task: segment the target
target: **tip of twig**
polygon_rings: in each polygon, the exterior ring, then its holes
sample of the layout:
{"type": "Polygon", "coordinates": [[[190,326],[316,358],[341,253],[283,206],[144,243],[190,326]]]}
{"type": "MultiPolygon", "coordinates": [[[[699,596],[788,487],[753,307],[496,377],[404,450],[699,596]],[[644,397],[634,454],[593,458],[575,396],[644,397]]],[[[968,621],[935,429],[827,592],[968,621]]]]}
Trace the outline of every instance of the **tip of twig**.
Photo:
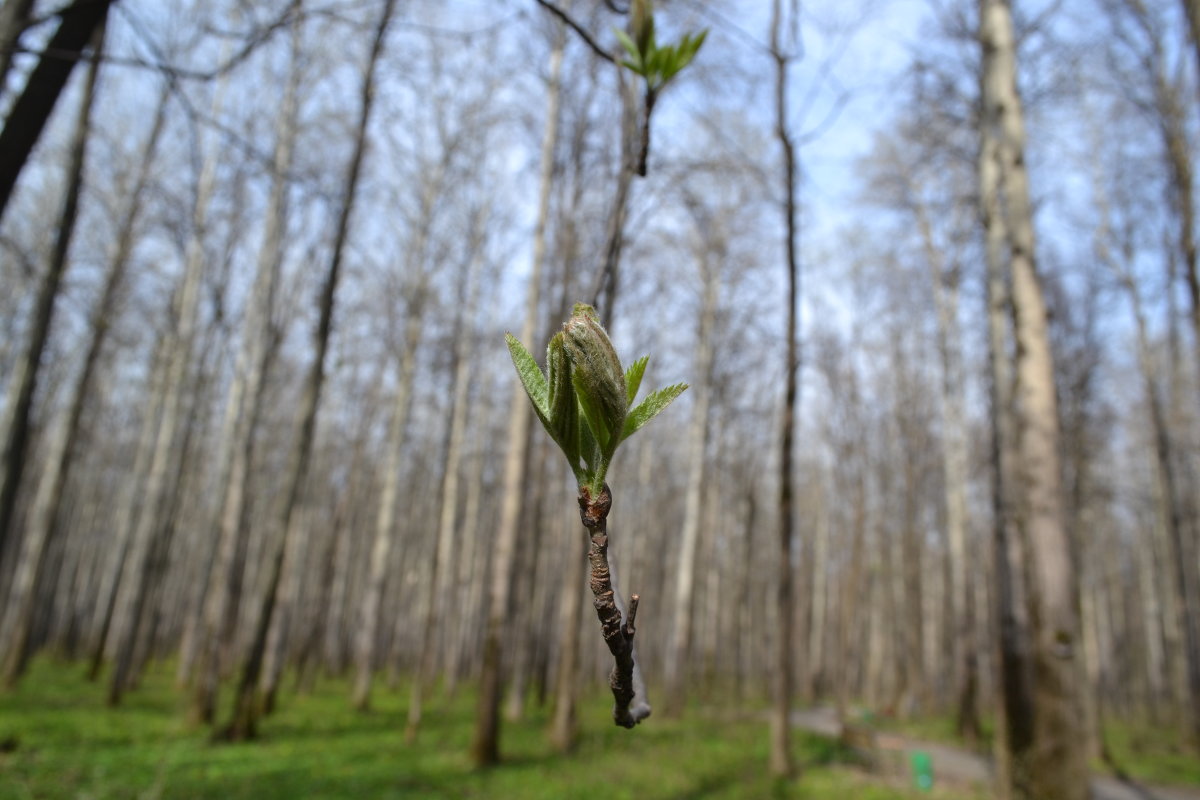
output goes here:
{"type": "Polygon", "coordinates": [[[639,594],[632,594],[630,597],[629,609],[625,626],[626,637],[632,638],[635,633],[635,619],[640,599],[639,594]]]}

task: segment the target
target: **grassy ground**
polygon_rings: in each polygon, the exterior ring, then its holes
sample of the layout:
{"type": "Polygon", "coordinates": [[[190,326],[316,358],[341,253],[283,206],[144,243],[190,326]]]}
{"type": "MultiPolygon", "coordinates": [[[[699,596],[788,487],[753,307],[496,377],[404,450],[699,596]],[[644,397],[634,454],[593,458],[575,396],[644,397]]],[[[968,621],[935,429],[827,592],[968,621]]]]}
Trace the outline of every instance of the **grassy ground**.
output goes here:
{"type": "MultiPolygon", "coordinates": [[[[1200,757],[1187,749],[1179,725],[1153,725],[1144,721],[1113,721],[1105,724],[1106,742],[1114,763],[1136,780],[1158,784],[1176,784],[1200,787],[1200,757]]],[[[1097,766],[1098,771],[1105,768],[1097,766]]]]}
{"type": "Polygon", "coordinates": [[[103,706],[103,687],[84,682],[81,667],[38,660],[18,690],[0,697],[0,750],[0,798],[217,798],[221,800],[286,798],[571,798],[589,795],[604,798],[846,798],[970,798],[961,790],[942,789],[920,794],[853,768],[829,740],[797,733],[796,752],[806,771],[800,781],[775,782],[766,775],[766,727],[761,721],[731,721],[700,712],[676,723],[653,718],[634,731],[619,730],[608,721],[608,699],[596,694],[580,706],[583,733],[578,751],[565,758],[552,753],[545,742],[546,714],[533,711],[525,722],[505,725],[503,737],[504,765],[489,771],[472,770],[465,756],[471,732],[473,700],[466,692],[452,701],[433,697],[420,739],[413,747],[404,745],[405,691],[380,690],[371,714],[352,712],[345,683],[325,681],[310,695],[281,694],[279,711],[264,723],[259,742],[234,745],[210,745],[205,731],[189,729],[183,721],[183,696],[172,689],[170,669],[156,669],[116,711],[103,706]]]}

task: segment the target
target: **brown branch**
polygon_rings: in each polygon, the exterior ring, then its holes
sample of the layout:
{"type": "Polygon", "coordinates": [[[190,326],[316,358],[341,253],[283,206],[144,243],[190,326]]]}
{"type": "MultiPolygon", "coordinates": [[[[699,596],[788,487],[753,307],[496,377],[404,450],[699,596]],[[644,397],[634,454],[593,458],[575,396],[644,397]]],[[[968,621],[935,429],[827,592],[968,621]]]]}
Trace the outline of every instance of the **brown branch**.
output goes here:
{"type": "Polygon", "coordinates": [[[536,0],[536,2],[552,14],[557,17],[569,27],[576,32],[595,54],[613,65],[617,65],[616,59],[608,52],[592,37],[590,33],[562,9],[548,0],[536,0]]]}
{"type": "Polygon", "coordinates": [[[630,729],[650,715],[651,709],[645,700],[634,653],[635,620],[639,599],[638,595],[631,595],[629,613],[624,618],[615,596],[607,553],[608,541],[606,522],[611,505],[611,492],[606,484],[600,494],[594,498],[587,487],[581,487],[578,498],[581,520],[590,537],[588,559],[591,569],[589,584],[594,597],[594,606],[601,624],[603,637],[616,662],[609,678],[614,698],[613,718],[617,725],[630,729]]]}

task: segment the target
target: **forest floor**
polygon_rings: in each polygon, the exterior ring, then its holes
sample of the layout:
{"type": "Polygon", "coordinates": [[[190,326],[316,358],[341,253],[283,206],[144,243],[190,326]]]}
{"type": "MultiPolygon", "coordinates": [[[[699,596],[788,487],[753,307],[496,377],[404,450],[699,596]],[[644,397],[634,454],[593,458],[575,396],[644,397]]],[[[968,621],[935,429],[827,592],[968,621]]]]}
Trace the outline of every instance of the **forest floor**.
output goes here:
{"type": "MultiPolygon", "coordinates": [[[[929,756],[936,785],[981,789],[990,785],[992,777],[992,760],[990,756],[962,745],[945,741],[944,728],[937,730],[935,721],[935,738],[924,738],[900,731],[883,729],[873,732],[875,751],[873,759],[877,773],[900,776],[909,770],[914,753],[923,753],[929,756]]],[[[1118,778],[1108,774],[1097,774],[1092,777],[1093,800],[1200,800],[1200,760],[1172,752],[1175,748],[1166,746],[1143,760],[1133,756],[1121,761],[1122,767],[1135,775],[1143,772],[1194,784],[1196,786],[1175,786],[1153,785],[1137,778],[1118,778]]],[[[802,730],[828,737],[838,737],[842,728],[834,708],[822,707],[793,712],[793,724],[802,730]]],[[[1129,739],[1127,730],[1117,737],[1123,746],[1128,747],[1129,739]]],[[[918,731],[929,726],[913,725],[918,731]]]]}
{"type": "Polygon", "coordinates": [[[799,731],[793,742],[803,772],[797,780],[777,781],[767,775],[768,728],[757,716],[737,715],[698,703],[681,721],[652,718],[631,732],[611,725],[611,697],[595,691],[579,702],[581,729],[577,750],[566,756],[555,753],[547,742],[548,709],[531,707],[521,721],[504,723],[502,734],[503,764],[491,770],[473,770],[467,758],[476,698],[467,687],[451,698],[439,691],[430,696],[424,725],[415,745],[404,744],[408,687],[379,681],[370,714],[352,711],[346,681],[322,680],[308,693],[298,695],[287,682],[275,713],[262,722],[258,741],[240,744],[210,744],[206,731],[185,723],[186,693],[175,688],[171,664],[156,665],[117,710],[105,707],[105,685],[86,682],[83,665],[38,658],[16,690],[0,694],[0,800],[24,798],[211,798],[222,800],[296,798],[486,798],[494,800],[581,797],[682,799],[687,798],[760,798],[888,800],[984,800],[984,792],[937,787],[932,793],[918,793],[905,778],[870,774],[835,739],[799,731]]]}
{"type": "MultiPolygon", "coordinates": [[[[548,708],[532,706],[520,721],[504,723],[502,741],[503,765],[489,770],[472,769],[467,758],[476,698],[467,686],[452,698],[438,690],[429,698],[425,723],[415,745],[404,744],[408,687],[379,681],[371,713],[352,711],[346,681],[323,680],[301,695],[288,683],[275,713],[263,722],[257,742],[211,745],[206,731],[185,724],[186,693],[175,688],[171,664],[156,665],[117,710],[105,707],[105,686],[86,682],[81,665],[39,658],[16,690],[0,694],[0,800],[24,798],[212,798],[222,800],[286,798],[571,798],[599,794],[606,799],[763,798],[887,800],[985,800],[990,766],[985,758],[951,742],[941,726],[918,720],[901,727],[882,719],[876,727],[877,753],[869,770],[856,752],[837,744],[837,716],[825,709],[796,713],[794,747],[803,774],[794,781],[776,781],[766,774],[768,736],[760,714],[711,709],[711,701],[698,701],[681,721],[653,718],[632,732],[614,727],[609,718],[611,698],[596,691],[580,701],[581,732],[577,749],[569,755],[556,754],[547,743],[548,708]],[[931,756],[935,781],[932,792],[916,791],[909,760],[914,749],[931,756]]],[[[1200,800],[1200,790],[1159,789],[1140,794],[1115,781],[1099,778],[1097,800],[1200,800]]],[[[1156,762],[1160,774],[1186,781],[1200,766],[1195,760],[1163,763],[1162,742],[1156,742],[1155,759],[1121,762],[1130,770],[1156,762]]]]}

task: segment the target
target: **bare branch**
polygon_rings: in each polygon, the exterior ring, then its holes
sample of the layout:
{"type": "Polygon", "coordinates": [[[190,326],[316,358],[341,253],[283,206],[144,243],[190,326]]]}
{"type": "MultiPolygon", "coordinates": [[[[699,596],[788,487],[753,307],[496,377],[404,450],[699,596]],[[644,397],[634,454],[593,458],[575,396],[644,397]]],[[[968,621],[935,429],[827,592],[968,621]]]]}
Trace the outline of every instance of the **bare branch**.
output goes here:
{"type": "Polygon", "coordinates": [[[640,597],[636,594],[631,596],[629,613],[624,619],[616,601],[607,554],[608,544],[606,521],[611,505],[611,492],[606,484],[600,494],[594,498],[586,487],[581,487],[578,498],[581,520],[590,537],[588,559],[591,570],[589,584],[594,597],[594,606],[601,624],[603,637],[616,662],[610,676],[610,685],[614,698],[613,718],[617,725],[630,729],[651,715],[651,708],[646,701],[637,674],[636,656],[634,650],[634,622],[640,597]]]}
{"type": "Polygon", "coordinates": [[[548,0],[535,0],[538,4],[557,17],[578,34],[597,56],[614,65],[618,63],[614,57],[596,42],[589,32],[563,10],[548,0]]]}

